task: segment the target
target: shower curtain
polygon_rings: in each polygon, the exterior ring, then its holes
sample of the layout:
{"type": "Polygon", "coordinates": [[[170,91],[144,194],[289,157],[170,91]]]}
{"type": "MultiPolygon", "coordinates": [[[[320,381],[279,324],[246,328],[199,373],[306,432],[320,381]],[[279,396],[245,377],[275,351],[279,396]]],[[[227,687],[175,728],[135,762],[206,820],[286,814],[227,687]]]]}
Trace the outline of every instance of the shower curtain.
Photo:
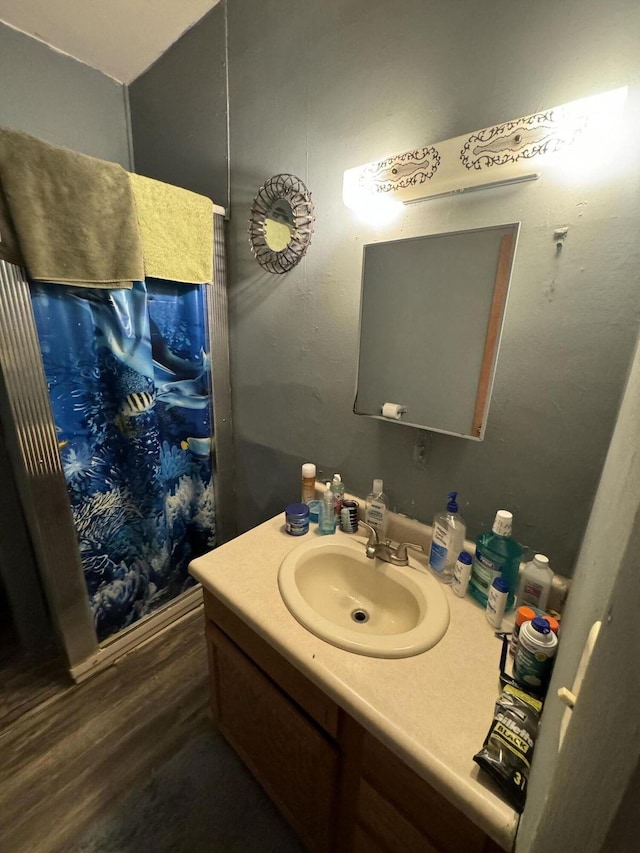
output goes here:
{"type": "Polygon", "coordinates": [[[204,285],[186,285],[152,278],[134,283],[131,290],[92,289],[30,282],[32,301],[63,467],[97,636],[101,642],[181,594],[194,582],[186,572],[189,561],[215,546],[215,513],[213,488],[211,382],[204,285]]]}

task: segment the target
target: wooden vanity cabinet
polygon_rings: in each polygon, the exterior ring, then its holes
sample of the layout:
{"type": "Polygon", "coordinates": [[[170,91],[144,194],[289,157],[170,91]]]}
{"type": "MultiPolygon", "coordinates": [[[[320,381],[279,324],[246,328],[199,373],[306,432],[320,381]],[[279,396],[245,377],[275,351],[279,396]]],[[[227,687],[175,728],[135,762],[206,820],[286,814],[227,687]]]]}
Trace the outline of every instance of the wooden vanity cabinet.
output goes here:
{"type": "Polygon", "coordinates": [[[205,590],[206,632],[211,682],[211,705],[215,724],[282,812],[307,847],[313,851],[359,853],[498,853],[501,849],[474,824],[339,707],[214,596],[205,590]]]}

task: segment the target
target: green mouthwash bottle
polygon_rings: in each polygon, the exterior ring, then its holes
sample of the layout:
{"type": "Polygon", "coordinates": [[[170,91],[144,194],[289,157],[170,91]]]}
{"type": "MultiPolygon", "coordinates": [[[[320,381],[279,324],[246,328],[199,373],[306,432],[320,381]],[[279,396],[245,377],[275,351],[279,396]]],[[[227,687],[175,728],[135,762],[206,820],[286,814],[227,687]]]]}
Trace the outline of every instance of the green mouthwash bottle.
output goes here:
{"type": "Polygon", "coordinates": [[[476,549],[469,586],[469,591],[473,598],[486,608],[490,588],[495,578],[499,576],[508,584],[507,611],[513,608],[518,585],[519,567],[523,549],[511,536],[513,515],[510,511],[499,510],[496,515],[492,530],[482,534],[476,539],[476,549]]]}

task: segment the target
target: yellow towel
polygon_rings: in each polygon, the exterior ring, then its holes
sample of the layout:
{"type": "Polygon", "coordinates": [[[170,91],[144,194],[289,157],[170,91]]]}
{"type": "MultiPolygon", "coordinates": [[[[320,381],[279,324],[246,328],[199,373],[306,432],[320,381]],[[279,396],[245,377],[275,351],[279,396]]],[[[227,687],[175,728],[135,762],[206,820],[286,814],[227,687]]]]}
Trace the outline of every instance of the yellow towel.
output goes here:
{"type": "Polygon", "coordinates": [[[210,199],[183,189],[136,174],[129,174],[136,206],[141,237],[145,271],[145,275],[185,283],[211,283],[213,278],[213,204],[210,199]]]}

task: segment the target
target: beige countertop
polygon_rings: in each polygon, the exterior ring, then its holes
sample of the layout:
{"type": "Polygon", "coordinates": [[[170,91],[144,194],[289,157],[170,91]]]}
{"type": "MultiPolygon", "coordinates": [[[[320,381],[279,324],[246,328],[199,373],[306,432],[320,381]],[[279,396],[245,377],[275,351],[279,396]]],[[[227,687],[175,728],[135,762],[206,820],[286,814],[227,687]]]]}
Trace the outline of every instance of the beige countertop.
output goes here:
{"type": "MultiPolygon", "coordinates": [[[[400,659],[379,659],[344,651],[313,635],[296,621],[283,602],[277,584],[278,567],[289,551],[311,536],[318,536],[315,524],[304,538],[284,533],[284,513],[190,563],[191,573],[281,654],[505,849],[512,848],[519,815],[502,799],[491,781],[471,759],[481,747],[493,717],[494,704],[500,692],[498,675],[501,646],[482,609],[469,598],[460,599],[447,587],[445,593],[450,610],[450,623],[444,638],[433,648],[417,656],[400,659]]],[[[391,513],[390,534],[394,540],[430,543],[430,528],[391,513]]],[[[336,537],[361,540],[364,548],[365,535],[336,532],[336,537]]],[[[426,559],[419,557],[417,562],[426,567],[426,559]]]]}

